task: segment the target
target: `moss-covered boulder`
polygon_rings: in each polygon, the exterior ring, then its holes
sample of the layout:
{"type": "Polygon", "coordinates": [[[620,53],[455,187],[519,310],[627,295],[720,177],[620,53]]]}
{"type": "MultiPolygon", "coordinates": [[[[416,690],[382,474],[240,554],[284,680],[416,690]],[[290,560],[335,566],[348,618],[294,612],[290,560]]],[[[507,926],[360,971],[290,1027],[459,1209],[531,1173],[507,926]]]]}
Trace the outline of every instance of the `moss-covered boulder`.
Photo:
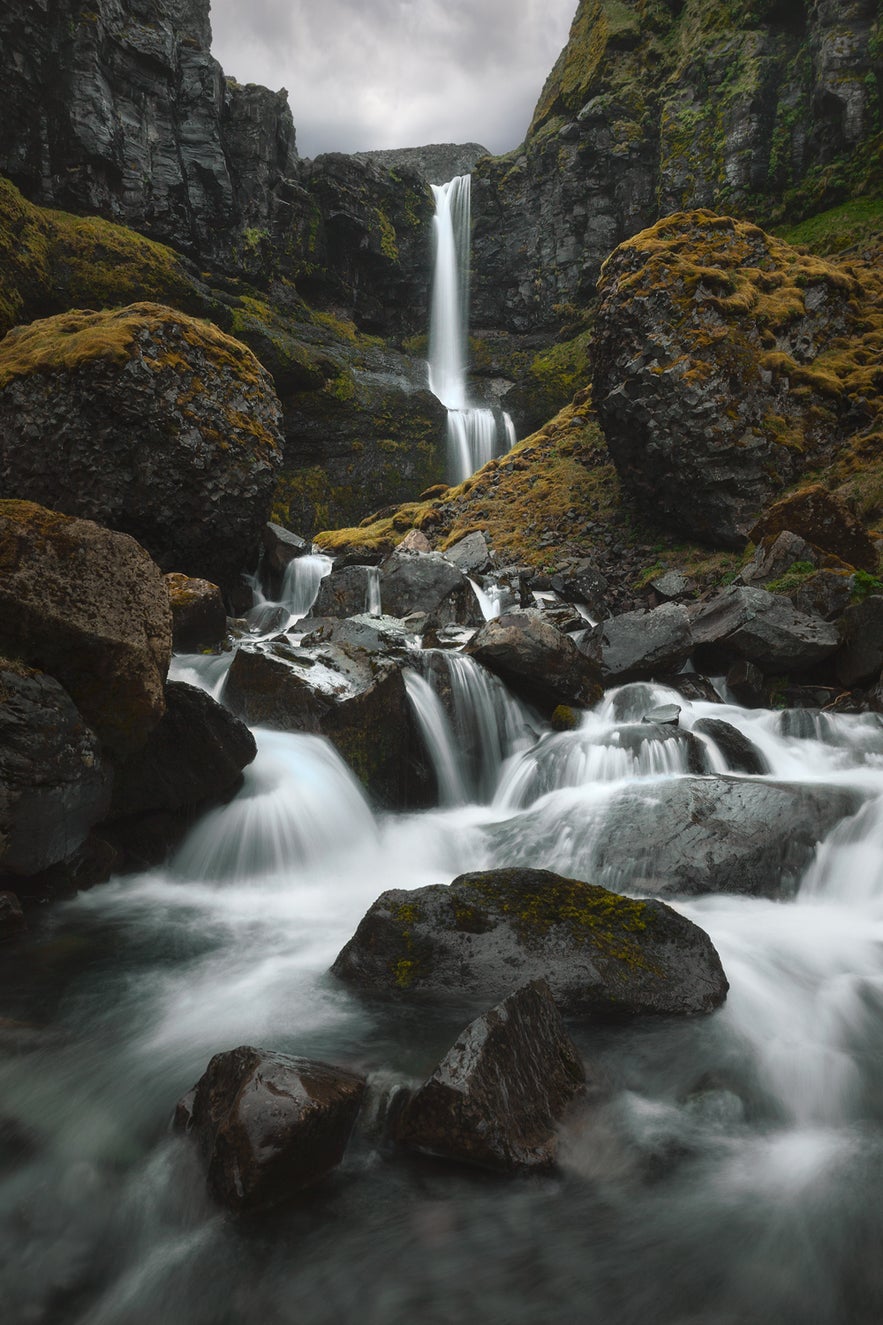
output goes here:
{"type": "Polygon", "coordinates": [[[226,637],[227,620],[223,598],[219,586],[202,579],[193,578],[174,572],[165,576],[172,614],[173,645],[176,652],[196,652],[216,646],[226,637]]]}
{"type": "Polygon", "coordinates": [[[834,555],[847,564],[870,573],[877,571],[878,555],[872,538],[845,503],[820,484],[811,484],[785,496],[763,511],[750,533],[751,540],[757,544],[776,537],[787,531],[803,539],[812,547],[834,555]]]}
{"type": "Polygon", "coordinates": [[[164,683],[171,655],[171,620],[167,590],[160,570],[133,538],[25,501],[0,501],[0,650],[6,657],[46,671],[61,683],[104,746],[116,756],[140,747],[165,712],[164,683]]]}
{"type": "Polygon", "coordinates": [[[761,509],[803,471],[831,467],[847,449],[873,455],[883,421],[883,320],[879,304],[883,275],[866,265],[841,266],[792,248],[750,224],[702,211],[674,214],[620,246],[606,262],[599,285],[601,303],[596,324],[594,398],[612,457],[625,488],[661,523],[717,546],[742,547],[761,509]]]}
{"type": "Polygon", "coordinates": [[[546,980],[561,1011],[618,1015],[646,1013],[685,1015],[709,1012],[723,1002],[728,986],[715,949],[704,932],[662,903],[621,897],[604,889],[538,869],[506,869],[461,875],[449,885],[385,892],[371,907],[331,969],[338,977],[363,989],[410,997],[417,995],[464,995],[486,999],[505,997],[516,986],[533,979],[546,980]]]}
{"type": "Polygon", "coordinates": [[[210,325],[158,305],[144,303],[102,313],[71,312],[14,329],[0,344],[0,483],[4,492],[133,534],[165,571],[178,571],[230,586],[258,546],[282,452],[281,409],[269,376],[247,348],[210,325]]]}

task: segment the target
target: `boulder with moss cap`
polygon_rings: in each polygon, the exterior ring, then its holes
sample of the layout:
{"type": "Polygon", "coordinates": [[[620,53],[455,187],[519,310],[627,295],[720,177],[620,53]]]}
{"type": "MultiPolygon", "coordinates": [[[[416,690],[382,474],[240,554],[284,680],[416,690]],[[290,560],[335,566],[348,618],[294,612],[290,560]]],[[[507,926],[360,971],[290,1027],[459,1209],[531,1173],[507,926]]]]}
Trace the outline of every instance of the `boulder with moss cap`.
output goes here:
{"type": "Polygon", "coordinates": [[[111,312],[72,312],[13,329],[0,344],[0,483],[6,492],[134,535],[164,571],[181,572],[229,587],[258,548],[282,454],[281,409],[269,375],[245,346],[208,324],[155,304],[141,303],[111,312]]]}

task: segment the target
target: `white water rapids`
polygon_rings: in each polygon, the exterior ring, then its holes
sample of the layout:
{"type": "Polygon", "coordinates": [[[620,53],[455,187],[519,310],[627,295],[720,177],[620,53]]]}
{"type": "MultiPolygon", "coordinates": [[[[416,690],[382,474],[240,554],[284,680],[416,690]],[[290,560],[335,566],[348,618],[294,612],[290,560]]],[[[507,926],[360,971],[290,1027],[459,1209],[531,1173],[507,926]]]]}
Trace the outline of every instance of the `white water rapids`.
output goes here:
{"type": "MultiPolygon", "coordinates": [[[[378,816],[330,746],[320,738],[259,730],[259,753],[234,801],[205,815],[166,868],[112,882],[47,911],[2,966],[0,1050],[0,1299],[8,1325],[258,1325],[532,1324],[554,1320],[569,1325],[876,1325],[883,1310],[880,1185],[883,1155],[883,727],[878,717],[782,715],[686,701],[649,685],[615,691],[574,732],[551,734],[474,664],[433,650],[408,686],[424,706],[446,809],[378,816]],[[245,1042],[358,1067],[380,1082],[426,1075],[475,1010],[364,1003],[327,970],[371,902],[385,889],[447,882],[465,870],[518,861],[584,876],[592,827],[626,788],[648,798],[686,771],[676,743],[625,742],[622,734],[656,703],[680,703],[683,729],[706,715],[731,722],[763,751],[775,780],[858,787],[864,804],[820,845],[792,902],[717,895],[675,904],[713,937],[731,985],[726,1005],[707,1019],[571,1025],[583,1053],[607,1075],[611,1098],[564,1129],[560,1176],[508,1181],[436,1164],[396,1159],[363,1131],[338,1171],[317,1192],[266,1218],[234,1221],[211,1207],[189,1145],[167,1132],[173,1106],[216,1052],[245,1042]]],[[[216,659],[180,659],[177,670],[212,686],[216,659]]],[[[705,740],[711,769],[721,755],[705,740]]]]}

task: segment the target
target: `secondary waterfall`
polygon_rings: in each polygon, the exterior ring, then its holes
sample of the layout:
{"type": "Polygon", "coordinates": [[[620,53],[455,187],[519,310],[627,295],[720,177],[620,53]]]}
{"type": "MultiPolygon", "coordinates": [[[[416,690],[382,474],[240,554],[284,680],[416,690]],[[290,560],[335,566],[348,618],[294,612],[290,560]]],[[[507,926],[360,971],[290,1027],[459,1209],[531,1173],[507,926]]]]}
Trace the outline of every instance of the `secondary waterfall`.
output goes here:
{"type": "Polygon", "coordinates": [[[513,421],[504,413],[499,420],[493,410],[472,405],[468,400],[466,378],[466,348],[469,310],[471,219],[471,175],[461,175],[440,186],[431,185],[436,205],[434,224],[434,268],[429,337],[429,385],[432,392],[448,409],[447,438],[449,472],[453,482],[460,482],[516,442],[513,421]]]}

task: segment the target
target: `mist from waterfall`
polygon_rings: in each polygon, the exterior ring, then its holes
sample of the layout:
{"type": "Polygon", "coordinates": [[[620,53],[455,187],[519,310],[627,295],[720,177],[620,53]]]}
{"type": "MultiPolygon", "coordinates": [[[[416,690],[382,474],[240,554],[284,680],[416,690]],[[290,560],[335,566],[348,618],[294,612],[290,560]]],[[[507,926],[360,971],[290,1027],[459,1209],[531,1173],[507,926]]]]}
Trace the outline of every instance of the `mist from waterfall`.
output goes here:
{"type": "Polygon", "coordinates": [[[447,184],[431,186],[436,206],[433,228],[434,240],[434,267],[431,305],[428,366],[430,390],[448,410],[447,442],[449,477],[459,483],[515,443],[516,435],[510,416],[470,404],[467,391],[466,368],[469,310],[471,225],[471,175],[454,176],[447,184]]]}

